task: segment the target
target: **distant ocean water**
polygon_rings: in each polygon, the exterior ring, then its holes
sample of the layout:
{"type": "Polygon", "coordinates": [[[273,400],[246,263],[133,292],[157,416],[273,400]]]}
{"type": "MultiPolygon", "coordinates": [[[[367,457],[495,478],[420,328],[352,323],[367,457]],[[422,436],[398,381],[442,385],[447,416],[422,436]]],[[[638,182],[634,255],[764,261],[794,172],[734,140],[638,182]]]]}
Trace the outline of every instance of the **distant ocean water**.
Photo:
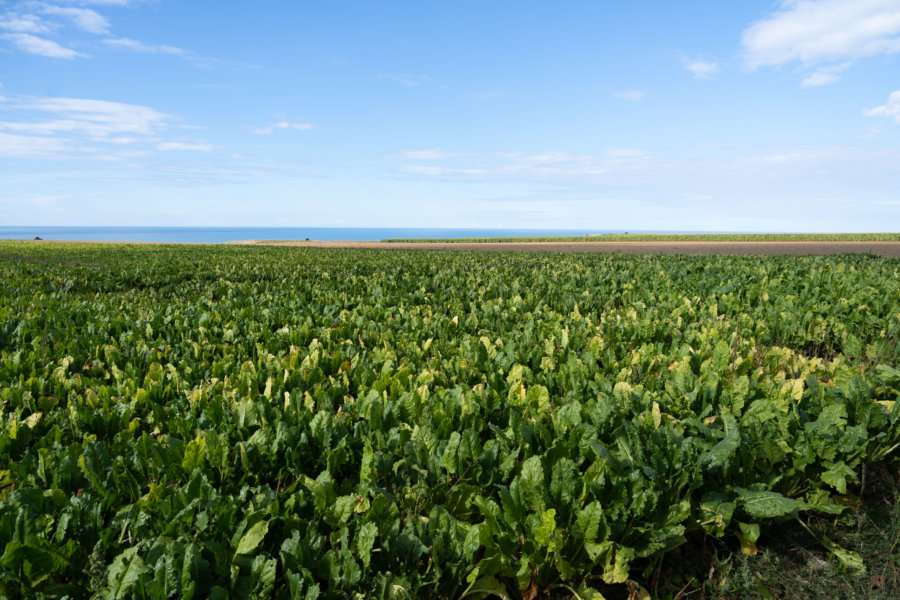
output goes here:
{"type": "Polygon", "coordinates": [[[308,227],[98,227],[34,226],[0,226],[0,239],[31,239],[39,237],[45,240],[149,242],[172,243],[219,243],[254,239],[277,240],[302,240],[307,239],[321,241],[377,241],[390,238],[436,238],[534,236],[576,236],[590,234],[623,233],[619,230],[575,229],[474,229],[452,228],[330,228],[308,227]]]}

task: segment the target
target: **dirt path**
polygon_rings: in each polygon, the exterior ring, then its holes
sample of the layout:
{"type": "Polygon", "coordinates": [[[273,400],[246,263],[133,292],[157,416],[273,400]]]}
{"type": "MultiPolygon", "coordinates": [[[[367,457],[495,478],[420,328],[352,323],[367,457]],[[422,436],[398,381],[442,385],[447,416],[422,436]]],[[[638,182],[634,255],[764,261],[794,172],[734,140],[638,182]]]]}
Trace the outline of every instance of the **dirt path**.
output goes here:
{"type": "Polygon", "coordinates": [[[741,255],[829,255],[850,253],[859,254],[870,254],[886,257],[900,257],[900,242],[733,242],[683,241],[651,242],[516,242],[494,243],[433,243],[326,241],[296,241],[274,242],[249,240],[232,244],[324,248],[418,249],[431,250],[484,251],[555,252],[571,253],[576,252],[641,254],[694,254],[701,255],[718,254],[741,255]]]}

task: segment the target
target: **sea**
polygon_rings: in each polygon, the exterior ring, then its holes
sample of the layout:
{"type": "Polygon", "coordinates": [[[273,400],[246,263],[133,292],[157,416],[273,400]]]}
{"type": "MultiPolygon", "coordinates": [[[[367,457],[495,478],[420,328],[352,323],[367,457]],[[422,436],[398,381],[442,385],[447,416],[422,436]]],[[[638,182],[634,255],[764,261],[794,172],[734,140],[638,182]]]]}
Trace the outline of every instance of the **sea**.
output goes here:
{"type": "MultiPolygon", "coordinates": [[[[221,243],[254,239],[267,240],[363,241],[378,241],[386,239],[451,238],[476,237],[565,236],[579,236],[592,234],[625,233],[621,230],[585,229],[563,229],[415,228],[337,228],[315,227],[148,227],[80,226],[0,226],[0,239],[32,239],[39,237],[44,240],[142,242],[173,243],[221,243]]],[[[632,233],[643,233],[633,229],[632,233]]]]}

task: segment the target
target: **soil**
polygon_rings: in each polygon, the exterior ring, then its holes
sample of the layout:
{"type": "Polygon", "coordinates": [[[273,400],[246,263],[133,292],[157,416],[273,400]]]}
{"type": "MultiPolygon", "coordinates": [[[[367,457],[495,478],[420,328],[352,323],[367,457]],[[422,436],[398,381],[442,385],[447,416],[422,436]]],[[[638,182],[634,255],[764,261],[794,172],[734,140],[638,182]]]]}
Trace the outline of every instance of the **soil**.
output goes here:
{"type": "Polygon", "coordinates": [[[686,241],[640,242],[524,242],[482,243],[452,243],[436,242],[432,243],[329,241],[271,241],[249,240],[233,244],[325,248],[415,249],[430,250],[548,252],[574,253],[677,254],[709,255],[714,254],[739,255],[809,255],[868,254],[893,258],[900,257],[900,242],[817,242],[811,241],[731,242],[686,241]]]}

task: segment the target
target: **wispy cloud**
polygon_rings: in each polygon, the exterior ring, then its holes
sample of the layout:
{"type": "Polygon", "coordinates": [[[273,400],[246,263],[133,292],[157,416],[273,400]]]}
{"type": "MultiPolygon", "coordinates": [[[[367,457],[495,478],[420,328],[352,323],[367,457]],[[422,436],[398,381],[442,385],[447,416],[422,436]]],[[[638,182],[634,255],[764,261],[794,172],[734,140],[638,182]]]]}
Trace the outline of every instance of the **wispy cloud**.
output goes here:
{"type": "Polygon", "coordinates": [[[42,13],[56,16],[60,16],[69,20],[77,27],[87,32],[102,35],[108,32],[110,25],[107,19],[92,9],[46,5],[41,8],[42,13]]]}
{"type": "Polygon", "coordinates": [[[63,0],[67,3],[72,4],[106,6],[118,6],[123,7],[134,3],[130,0],[63,0]]]}
{"type": "Polygon", "coordinates": [[[75,149],[64,140],[52,138],[11,134],[0,132],[0,156],[7,158],[26,158],[31,159],[54,158],[67,151],[75,149]]]}
{"type": "Polygon", "coordinates": [[[15,117],[0,121],[0,135],[2,139],[2,155],[8,157],[39,159],[49,158],[66,159],[86,158],[115,160],[148,155],[154,151],[208,151],[214,149],[212,145],[203,140],[165,139],[165,134],[175,121],[174,117],[146,106],[101,100],[76,98],[45,98],[22,97],[3,99],[0,108],[3,114],[15,117]]]}
{"type": "Polygon", "coordinates": [[[495,206],[497,218],[509,219],[527,215],[523,223],[552,223],[568,211],[560,224],[616,223],[628,227],[639,221],[644,228],[770,230],[774,227],[788,228],[813,214],[818,230],[858,228],[860,206],[889,219],[891,215],[871,208],[880,203],[897,201],[893,190],[900,189],[900,148],[868,144],[858,146],[741,148],[736,151],[709,153],[703,157],[677,158],[653,155],[636,149],[610,149],[592,154],[509,152],[461,155],[452,159],[419,164],[397,161],[400,175],[423,180],[436,180],[448,185],[466,183],[465,194],[481,189],[502,190],[494,199],[452,204],[455,211],[483,215],[487,204],[495,206]],[[725,204],[754,208],[722,215],[720,208],[725,204]],[[536,195],[532,200],[523,200],[523,193],[536,195]],[[822,215],[823,204],[834,208],[822,215]],[[781,215],[773,222],[770,214],[781,215]]]}
{"type": "Polygon", "coordinates": [[[304,131],[313,129],[313,125],[306,123],[293,123],[286,121],[281,121],[268,126],[251,128],[249,132],[258,135],[267,135],[279,130],[291,130],[304,131]]]}
{"type": "Polygon", "coordinates": [[[204,152],[212,150],[214,147],[210,144],[203,142],[163,142],[156,145],[156,149],[163,151],[200,151],[204,152]]]}
{"type": "Polygon", "coordinates": [[[630,89],[614,93],[614,97],[631,102],[639,102],[644,99],[646,95],[643,91],[635,89],[630,89]]]}
{"type": "Polygon", "coordinates": [[[165,128],[171,117],[144,106],[100,100],[69,98],[37,98],[18,103],[16,108],[50,114],[59,118],[48,121],[0,124],[0,128],[10,129],[15,126],[21,131],[30,129],[34,133],[82,132],[93,138],[102,138],[115,134],[132,134],[149,135],[154,134],[165,128]]]}
{"type": "MultiPolygon", "coordinates": [[[[10,32],[0,35],[0,39],[8,41],[20,51],[49,58],[68,59],[80,58],[88,55],[68,47],[64,36],[68,33],[66,25],[70,24],[86,33],[107,37],[98,41],[109,48],[149,54],[159,54],[177,56],[198,67],[234,65],[230,62],[199,56],[181,48],[166,44],[148,43],[125,37],[117,37],[111,31],[111,23],[104,14],[86,6],[94,6],[101,10],[110,7],[125,7],[132,3],[125,0],[57,0],[51,4],[33,0],[21,0],[9,4],[10,8],[4,12],[0,11],[0,31],[10,32]]],[[[245,68],[252,65],[237,65],[245,68]]],[[[0,0],[0,8],[5,4],[0,0]]]]}
{"type": "Polygon", "coordinates": [[[382,76],[382,77],[408,87],[417,87],[426,84],[434,83],[436,80],[429,76],[425,75],[420,75],[405,73],[401,73],[399,74],[387,74],[382,76]]]}
{"type": "Polygon", "coordinates": [[[816,87],[831,84],[839,81],[841,77],[841,73],[851,66],[852,62],[845,62],[840,64],[825,66],[819,68],[804,79],[801,83],[802,87],[816,87]]]}
{"type": "Polygon", "coordinates": [[[403,165],[399,168],[402,172],[413,175],[419,175],[433,177],[448,178],[457,178],[461,177],[468,178],[474,177],[479,178],[491,175],[491,171],[486,169],[474,168],[464,168],[429,165],[403,165]]]}
{"type": "Polygon", "coordinates": [[[886,104],[870,109],[865,109],[863,115],[873,117],[886,117],[893,118],[896,123],[900,124],[900,90],[896,90],[890,94],[886,104]]]}
{"type": "Polygon", "coordinates": [[[699,59],[698,60],[688,61],[685,62],[685,68],[693,74],[696,79],[712,79],[717,73],[719,69],[718,63],[699,59]]]}
{"type": "Polygon", "coordinates": [[[878,140],[882,133],[880,129],[876,127],[868,127],[863,134],[860,135],[860,138],[866,140],[878,140]]]}
{"type": "Polygon", "coordinates": [[[63,59],[67,60],[86,56],[86,55],[61,45],[54,41],[43,38],[27,33],[7,33],[0,36],[0,38],[11,41],[20,51],[27,53],[50,58],[63,59]]]}
{"type": "Polygon", "coordinates": [[[187,52],[180,48],[162,44],[148,44],[135,40],[127,38],[109,38],[101,41],[108,46],[144,53],[167,54],[178,56],[186,56],[187,52]]]}
{"type": "Polygon", "coordinates": [[[454,154],[446,152],[440,148],[427,148],[429,149],[411,150],[405,151],[399,154],[401,157],[408,160],[418,160],[422,161],[443,160],[455,156],[454,154]]]}
{"type": "Polygon", "coordinates": [[[525,152],[497,152],[486,154],[440,154],[429,150],[402,154],[401,158],[408,160],[429,161],[430,164],[402,164],[399,168],[404,173],[421,176],[456,179],[483,179],[566,180],[596,177],[614,172],[632,171],[640,166],[648,156],[642,150],[621,148],[610,148],[597,155],[580,155],[563,152],[531,153],[525,152]],[[433,164],[441,160],[445,164],[433,164]]]}

